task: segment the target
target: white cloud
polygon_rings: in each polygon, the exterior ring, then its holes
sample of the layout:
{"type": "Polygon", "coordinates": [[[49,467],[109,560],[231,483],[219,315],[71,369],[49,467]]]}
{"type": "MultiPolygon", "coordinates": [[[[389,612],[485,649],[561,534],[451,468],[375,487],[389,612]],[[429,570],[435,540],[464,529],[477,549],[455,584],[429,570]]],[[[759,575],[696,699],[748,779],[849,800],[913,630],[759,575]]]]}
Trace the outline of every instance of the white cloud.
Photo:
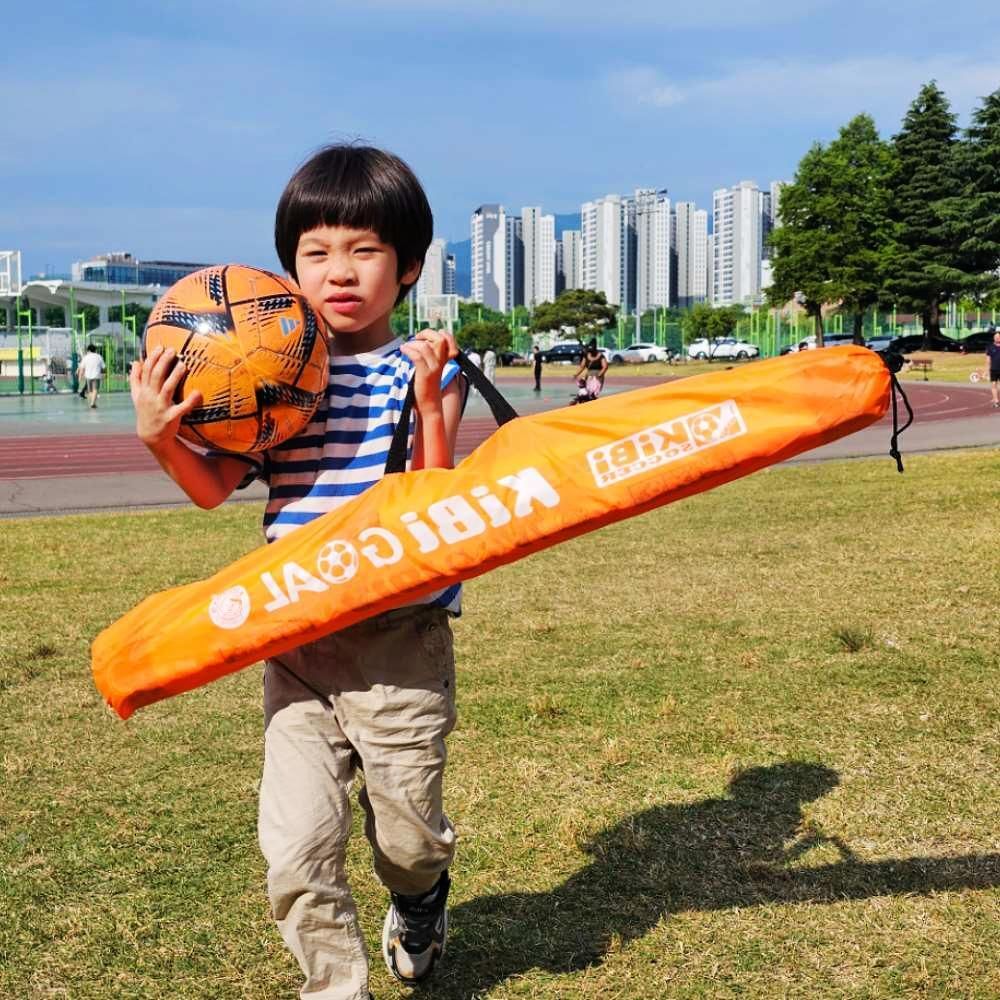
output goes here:
{"type": "Polygon", "coordinates": [[[657,70],[651,67],[638,67],[617,72],[610,75],[607,82],[611,90],[625,101],[641,105],[665,108],[681,103],[686,99],[682,88],[672,83],[657,70]]]}
{"type": "Polygon", "coordinates": [[[935,78],[955,111],[964,119],[982,97],[1000,87],[1000,63],[953,56],[914,58],[883,55],[821,62],[789,59],[746,61],[719,76],[676,82],[655,67],[647,66],[609,72],[603,80],[607,91],[627,106],[668,109],[684,103],[694,113],[723,110],[744,121],[762,120],[779,127],[783,118],[814,121],[845,120],[860,112],[869,112],[887,129],[893,132],[922,85],[935,78]]]}

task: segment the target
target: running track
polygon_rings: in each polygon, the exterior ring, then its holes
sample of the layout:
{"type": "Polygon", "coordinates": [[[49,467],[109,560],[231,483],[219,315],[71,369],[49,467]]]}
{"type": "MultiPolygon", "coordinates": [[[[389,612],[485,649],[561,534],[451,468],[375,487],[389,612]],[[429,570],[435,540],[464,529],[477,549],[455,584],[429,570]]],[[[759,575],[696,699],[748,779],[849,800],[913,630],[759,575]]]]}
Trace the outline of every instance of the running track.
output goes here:
{"type": "MultiPolygon", "coordinates": [[[[0,438],[0,480],[19,480],[77,476],[84,477],[158,471],[159,466],[133,433],[104,433],[89,435],[41,435],[13,438],[0,438]]],[[[919,423],[949,420],[983,419],[993,415],[989,395],[981,389],[956,385],[924,385],[919,382],[907,381],[904,386],[919,423]]],[[[468,454],[492,432],[495,426],[490,418],[477,417],[464,419],[459,430],[456,452],[459,459],[468,454]]],[[[636,378],[628,380],[636,386],[652,384],[657,380],[636,378]]],[[[888,415],[883,422],[889,424],[888,415]]]]}

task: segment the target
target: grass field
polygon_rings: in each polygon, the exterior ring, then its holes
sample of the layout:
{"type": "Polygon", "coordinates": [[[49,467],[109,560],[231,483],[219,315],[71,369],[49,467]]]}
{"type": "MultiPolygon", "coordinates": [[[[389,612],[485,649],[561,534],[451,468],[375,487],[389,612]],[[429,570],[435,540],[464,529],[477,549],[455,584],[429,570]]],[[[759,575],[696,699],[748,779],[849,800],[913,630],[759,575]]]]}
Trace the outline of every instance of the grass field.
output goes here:
{"type": "MultiPolygon", "coordinates": [[[[425,997],[563,1000],[753,997],[1000,998],[1000,841],[996,519],[1000,452],[974,451],[909,459],[901,477],[887,459],[778,468],[563,545],[469,583],[458,638],[460,724],[451,741],[446,803],[459,831],[448,960],[425,997]]],[[[300,978],[268,917],[254,826],[261,743],[260,670],[256,667],[118,722],[103,706],[88,677],[88,643],[95,633],[151,591],[204,575],[258,544],[257,509],[237,504],[208,514],[191,510],[4,522],[0,531],[0,997],[273,999],[293,996],[300,978]]],[[[373,956],[373,989],[380,1000],[406,997],[376,956],[385,900],[360,831],[350,844],[350,869],[373,956]]]]}

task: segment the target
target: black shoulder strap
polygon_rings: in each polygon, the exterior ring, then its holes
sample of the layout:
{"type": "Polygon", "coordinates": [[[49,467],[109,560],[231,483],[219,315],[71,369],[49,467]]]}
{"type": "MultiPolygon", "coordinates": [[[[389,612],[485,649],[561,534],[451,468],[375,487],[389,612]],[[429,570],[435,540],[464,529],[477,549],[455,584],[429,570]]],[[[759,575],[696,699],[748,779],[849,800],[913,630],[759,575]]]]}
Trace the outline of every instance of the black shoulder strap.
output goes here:
{"type": "MultiPolygon", "coordinates": [[[[459,352],[454,360],[473,388],[478,390],[489,407],[498,427],[517,417],[517,413],[496,387],[477,366],[473,364],[463,352],[459,352]]],[[[385,474],[405,471],[407,447],[409,436],[410,420],[414,404],[415,382],[411,379],[397,425],[396,425],[390,446],[385,467],[385,474]]]]}

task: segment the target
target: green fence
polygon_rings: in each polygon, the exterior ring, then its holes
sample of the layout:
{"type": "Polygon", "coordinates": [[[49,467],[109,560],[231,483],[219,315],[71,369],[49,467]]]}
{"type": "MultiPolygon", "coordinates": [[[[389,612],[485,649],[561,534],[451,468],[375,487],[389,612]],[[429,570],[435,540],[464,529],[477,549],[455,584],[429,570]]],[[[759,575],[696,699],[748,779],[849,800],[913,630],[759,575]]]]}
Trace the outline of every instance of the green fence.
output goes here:
{"type": "Polygon", "coordinates": [[[128,372],[132,362],[138,357],[140,347],[135,330],[128,323],[125,333],[82,333],[73,329],[59,329],[55,335],[49,329],[26,326],[3,337],[0,349],[0,394],[36,395],[57,392],[73,392],[79,389],[78,366],[87,346],[93,344],[104,360],[105,370],[102,380],[102,391],[115,392],[128,390],[128,372]]]}

